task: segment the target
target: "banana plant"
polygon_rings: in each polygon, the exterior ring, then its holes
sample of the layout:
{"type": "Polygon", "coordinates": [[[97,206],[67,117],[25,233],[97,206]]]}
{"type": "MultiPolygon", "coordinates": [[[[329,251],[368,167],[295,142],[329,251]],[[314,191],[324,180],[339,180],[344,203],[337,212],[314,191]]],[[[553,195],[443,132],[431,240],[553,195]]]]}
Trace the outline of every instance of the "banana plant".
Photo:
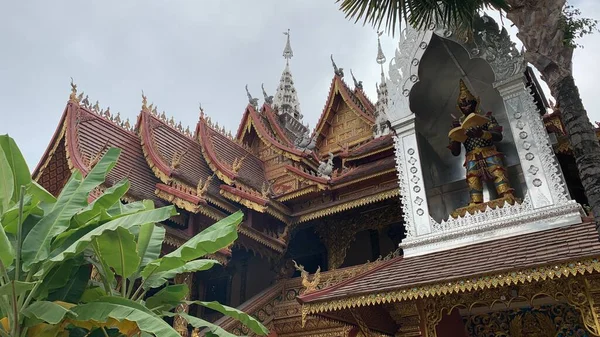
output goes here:
{"type": "Polygon", "coordinates": [[[121,150],[110,148],[85,177],[78,171],[74,171],[58,197],[53,196],[32,180],[24,158],[12,138],[0,135],[0,337],[109,336],[180,336],[163,318],[180,315],[194,327],[207,328],[207,336],[231,336],[227,332],[200,319],[172,311],[180,303],[203,305],[238,319],[259,335],[268,334],[267,329],[247,314],[214,302],[185,302],[188,289],[180,285],[164,285],[179,273],[207,270],[218,262],[201,258],[231,244],[237,237],[237,228],[243,216],[240,211],[208,228],[171,253],[160,257],[160,251],[166,230],[157,224],[177,214],[173,205],[156,209],[151,201],[142,201],[125,204],[120,201],[129,188],[129,182],[124,180],[106,189],[90,203],[88,199],[91,192],[98,190],[117,161],[121,150]],[[146,299],[146,291],[158,287],[164,288],[146,299]]]}

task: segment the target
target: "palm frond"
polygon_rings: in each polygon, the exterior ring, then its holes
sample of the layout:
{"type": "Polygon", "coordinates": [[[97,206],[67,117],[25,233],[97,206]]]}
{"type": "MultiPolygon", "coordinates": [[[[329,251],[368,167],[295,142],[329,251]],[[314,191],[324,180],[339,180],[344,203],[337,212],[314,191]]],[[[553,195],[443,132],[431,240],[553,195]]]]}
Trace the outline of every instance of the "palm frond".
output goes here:
{"type": "Polygon", "coordinates": [[[336,3],[340,3],[340,9],[345,13],[347,18],[355,19],[355,23],[363,19],[363,24],[369,24],[379,30],[382,26],[393,35],[396,30],[400,31],[403,20],[416,28],[421,29],[436,21],[443,23],[449,26],[464,27],[472,27],[474,17],[479,10],[485,9],[508,10],[509,8],[506,0],[336,0],[336,3]]]}

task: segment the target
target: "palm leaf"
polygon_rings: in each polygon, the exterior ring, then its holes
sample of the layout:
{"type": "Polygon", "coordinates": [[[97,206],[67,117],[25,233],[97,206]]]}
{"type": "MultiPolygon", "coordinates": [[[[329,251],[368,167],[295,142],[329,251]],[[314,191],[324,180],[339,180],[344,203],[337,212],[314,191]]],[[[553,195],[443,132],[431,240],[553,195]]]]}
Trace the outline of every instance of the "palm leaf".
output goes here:
{"type": "Polygon", "coordinates": [[[416,28],[422,29],[434,21],[452,27],[472,27],[474,15],[480,10],[488,8],[499,10],[510,10],[506,0],[381,0],[336,0],[340,5],[340,10],[344,12],[347,18],[352,18],[357,22],[363,19],[363,24],[369,24],[378,29],[383,25],[386,30],[393,34],[401,29],[402,21],[407,22],[416,28]]]}

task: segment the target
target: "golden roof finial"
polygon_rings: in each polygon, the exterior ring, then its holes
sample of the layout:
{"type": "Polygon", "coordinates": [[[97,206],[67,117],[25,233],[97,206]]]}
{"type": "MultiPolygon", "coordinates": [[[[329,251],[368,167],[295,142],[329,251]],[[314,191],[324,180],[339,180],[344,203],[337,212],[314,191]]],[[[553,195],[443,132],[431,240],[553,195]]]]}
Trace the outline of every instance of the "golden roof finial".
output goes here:
{"type": "Polygon", "coordinates": [[[204,111],[202,107],[201,103],[199,103],[200,117],[200,119],[203,119],[204,117],[204,111]]]}
{"type": "MultiPolygon", "coordinates": [[[[69,100],[74,102],[78,104],[79,102],[79,98],[77,94],[77,86],[74,82],[73,78],[71,76],[71,83],[70,81],[71,91],[69,99],[69,100]]],[[[81,93],[80,97],[82,95],[81,93]]]]}
{"type": "Polygon", "coordinates": [[[142,111],[148,111],[147,101],[147,97],[145,95],[143,89],[142,92],[142,111]]]}
{"type": "Polygon", "coordinates": [[[154,104],[152,103],[148,106],[147,111],[152,112],[154,108],[154,104]]]}

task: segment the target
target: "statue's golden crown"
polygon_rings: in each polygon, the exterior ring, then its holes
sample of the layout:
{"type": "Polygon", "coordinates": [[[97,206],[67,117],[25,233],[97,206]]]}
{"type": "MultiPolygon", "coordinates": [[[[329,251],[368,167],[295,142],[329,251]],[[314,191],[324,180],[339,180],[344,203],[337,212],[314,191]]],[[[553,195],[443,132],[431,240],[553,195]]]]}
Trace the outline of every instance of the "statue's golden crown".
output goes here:
{"type": "Polygon", "coordinates": [[[457,103],[459,103],[463,100],[471,101],[472,100],[477,100],[477,98],[471,93],[462,79],[459,80],[459,85],[460,89],[459,94],[457,101],[457,103]]]}

